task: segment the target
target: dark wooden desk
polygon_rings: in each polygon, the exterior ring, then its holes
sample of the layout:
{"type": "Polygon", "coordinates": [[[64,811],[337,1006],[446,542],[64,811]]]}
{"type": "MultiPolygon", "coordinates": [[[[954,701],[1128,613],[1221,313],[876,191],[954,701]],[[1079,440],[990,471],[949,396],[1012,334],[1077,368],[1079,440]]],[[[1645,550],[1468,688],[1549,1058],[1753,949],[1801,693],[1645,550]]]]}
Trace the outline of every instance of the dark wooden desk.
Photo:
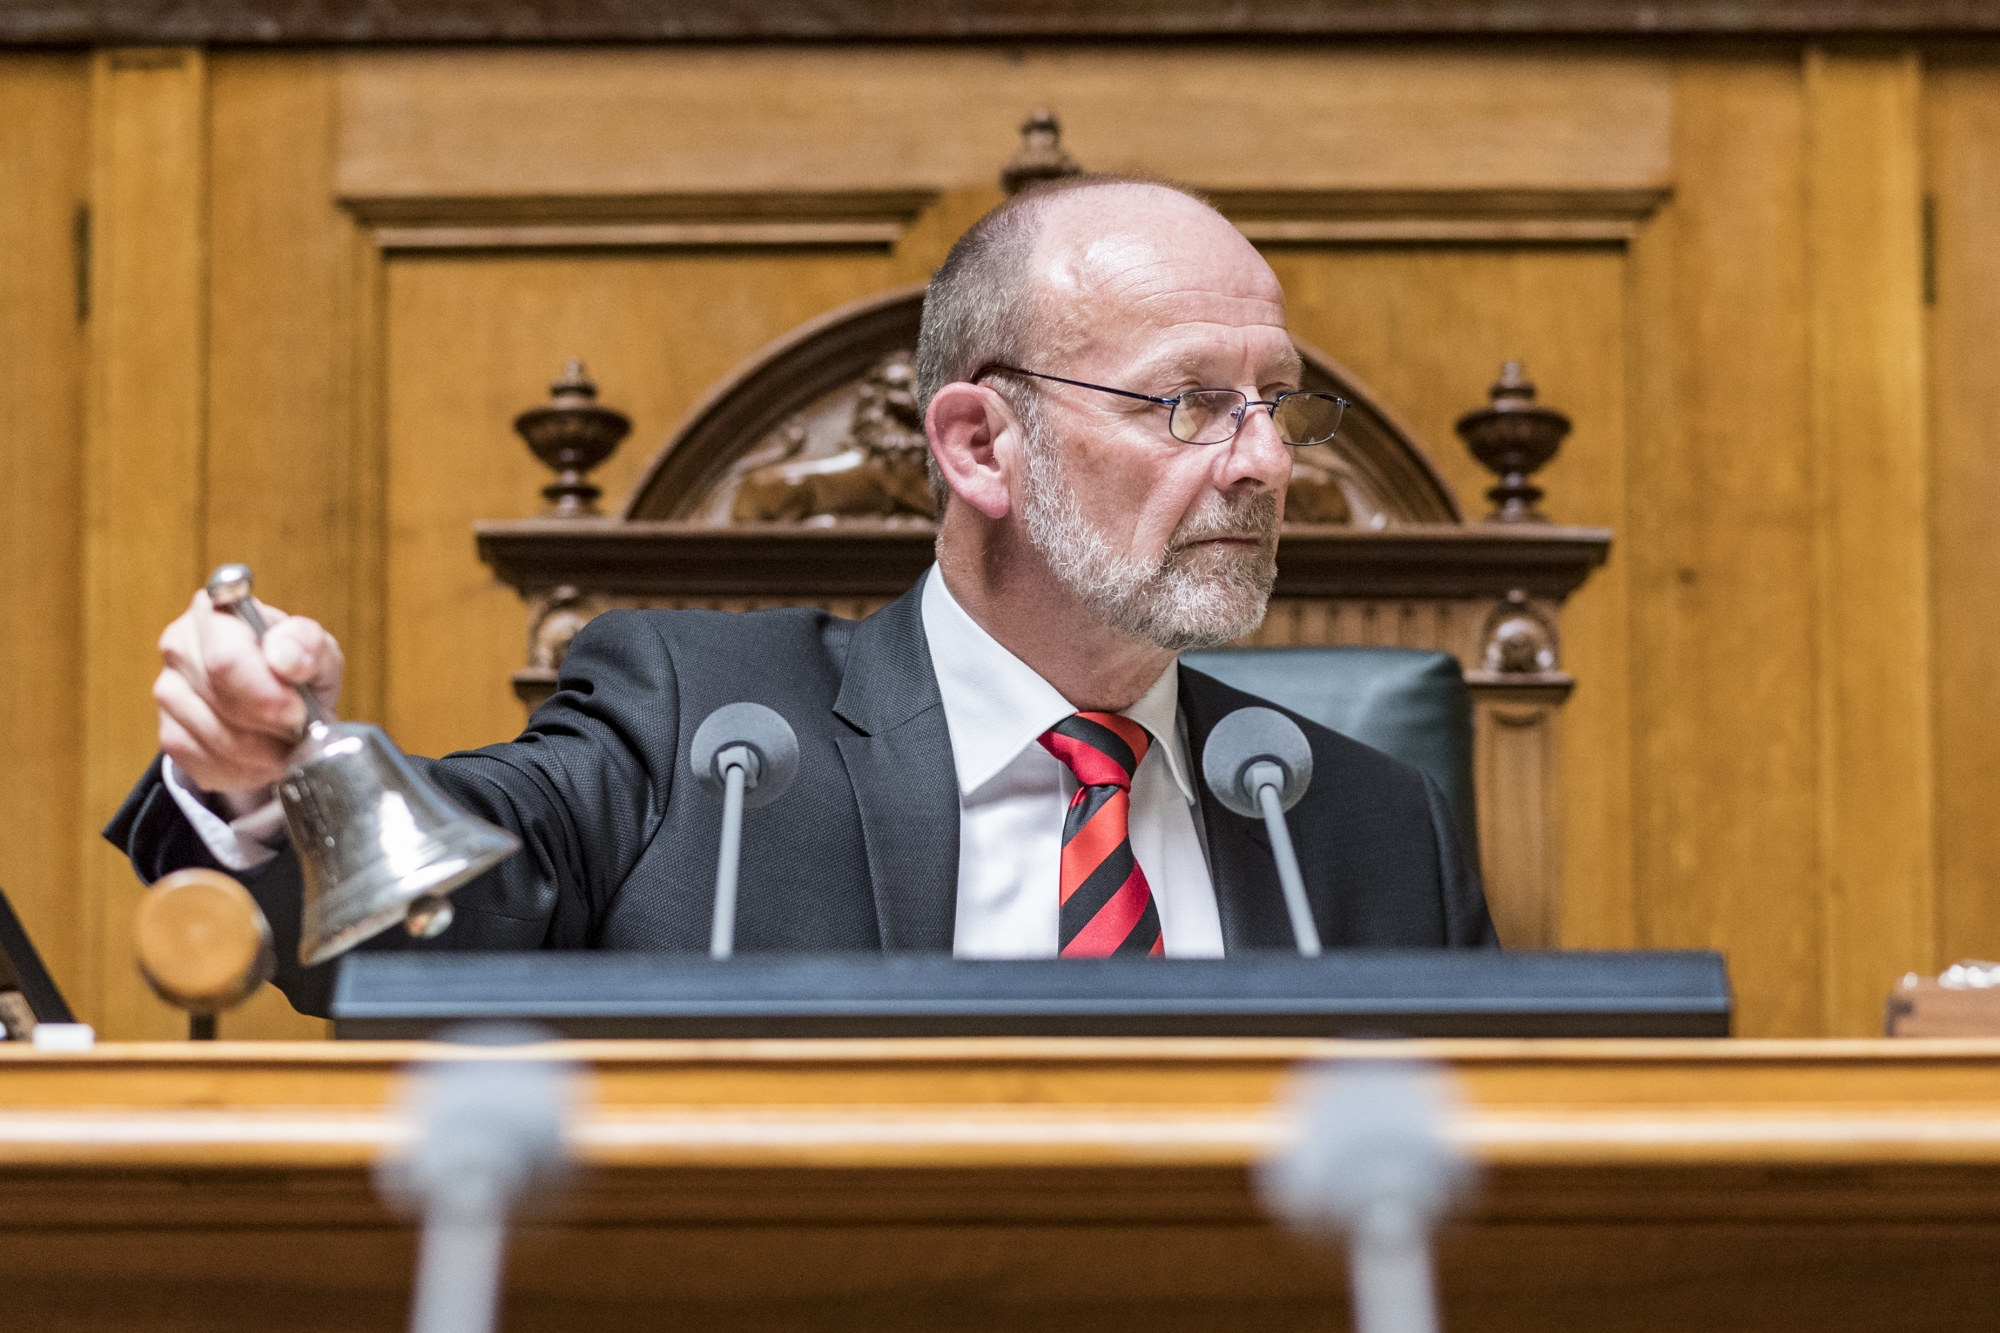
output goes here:
{"type": "MultiPolygon", "coordinates": [[[[1440,1238],[1446,1330],[1965,1330],[2000,1318],[2000,1042],[1371,1043],[986,1041],[578,1045],[560,1048],[588,1066],[592,1099],[573,1136],[584,1164],[563,1202],[516,1233],[506,1310],[509,1329],[1202,1330],[1338,1329],[1347,1317],[1340,1256],[1292,1240],[1259,1217],[1245,1171],[1280,1132],[1269,1106],[1289,1067],[1316,1055],[1422,1053],[1456,1068],[1468,1101],[1454,1131],[1487,1168],[1478,1206],[1440,1238]]],[[[392,1330],[404,1322],[414,1234],[376,1201],[368,1166],[403,1130],[386,1110],[401,1064],[437,1050],[414,1045],[115,1045],[68,1057],[0,1047],[0,1326],[10,1330],[392,1330]]]]}

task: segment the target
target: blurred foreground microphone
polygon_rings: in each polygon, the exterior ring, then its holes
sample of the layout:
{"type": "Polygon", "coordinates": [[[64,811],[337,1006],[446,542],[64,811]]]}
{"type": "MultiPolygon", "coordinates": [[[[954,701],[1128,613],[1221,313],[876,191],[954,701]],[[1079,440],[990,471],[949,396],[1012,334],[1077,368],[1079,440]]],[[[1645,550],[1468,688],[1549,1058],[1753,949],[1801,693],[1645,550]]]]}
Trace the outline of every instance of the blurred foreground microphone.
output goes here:
{"type": "Polygon", "coordinates": [[[1475,1168],[1445,1135],[1446,1121],[1456,1106],[1455,1090],[1445,1073],[1427,1065],[1386,1060],[1352,1062],[1307,1074],[1289,1100],[1295,1136],[1288,1148],[1259,1167],[1258,1189],[1267,1207],[1288,1225],[1312,1237],[1345,1234],[1348,1244],[1355,1333],[1438,1333],[1437,1306],[1430,1251],[1431,1231],[1473,1184],[1475,1168]]]}
{"type": "MultiPolygon", "coordinates": [[[[378,1163],[377,1184],[393,1207],[420,1215],[423,1225],[410,1324],[411,1333],[493,1333],[498,1309],[509,1213],[525,1198],[551,1184],[566,1166],[564,1128],[577,1100],[577,1073],[565,1063],[492,1052],[426,1062],[405,1078],[401,1109],[413,1133],[406,1153],[378,1163]]],[[[486,1027],[448,1033],[454,1041],[505,1047],[549,1036],[533,1029],[486,1027]]]]}
{"type": "Polygon", "coordinates": [[[1295,851],[1282,815],[1303,797],[1312,778],[1312,753],[1306,737],[1295,723],[1271,708],[1249,707],[1230,713],[1212,730],[1203,752],[1203,776],[1219,801],[1234,813],[1265,821],[1299,952],[1305,956],[1320,956],[1321,944],[1306,895],[1295,851]]]}
{"type": "Polygon", "coordinates": [[[760,704],[741,702],[723,706],[709,715],[697,729],[689,752],[693,773],[705,785],[724,795],[711,940],[711,958],[728,959],[733,951],[743,810],[764,806],[781,797],[796,775],[800,751],[794,731],[780,714],[760,704]]]}
{"type": "MultiPolygon", "coordinates": [[[[329,719],[308,687],[296,686],[309,722],[278,788],[305,885],[299,959],[308,966],[326,961],[400,921],[419,938],[437,935],[449,926],[453,913],[445,895],[520,850],[517,838],[464,812],[428,781],[376,726],[329,719]]],[[[212,573],[206,589],[213,607],[240,616],[261,643],[266,629],[252,590],[252,571],[242,564],[225,564],[212,573]]]]}

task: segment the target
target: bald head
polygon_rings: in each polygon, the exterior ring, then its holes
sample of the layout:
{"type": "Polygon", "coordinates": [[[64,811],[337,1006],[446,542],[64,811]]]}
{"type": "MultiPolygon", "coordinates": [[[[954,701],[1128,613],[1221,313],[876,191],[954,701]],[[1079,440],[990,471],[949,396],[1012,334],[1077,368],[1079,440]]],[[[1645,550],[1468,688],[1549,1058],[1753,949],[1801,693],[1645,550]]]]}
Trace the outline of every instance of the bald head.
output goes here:
{"type": "Polygon", "coordinates": [[[1208,204],[1156,185],[1116,185],[1055,199],[1047,207],[1024,273],[1034,354],[1071,363],[1102,341],[1129,349],[1168,316],[1173,297],[1194,287],[1226,295],[1232,304],[1223,316],[1265,320],[1283,308],[1282,291],[1270,267],[1243,236],[1208,204]]]}

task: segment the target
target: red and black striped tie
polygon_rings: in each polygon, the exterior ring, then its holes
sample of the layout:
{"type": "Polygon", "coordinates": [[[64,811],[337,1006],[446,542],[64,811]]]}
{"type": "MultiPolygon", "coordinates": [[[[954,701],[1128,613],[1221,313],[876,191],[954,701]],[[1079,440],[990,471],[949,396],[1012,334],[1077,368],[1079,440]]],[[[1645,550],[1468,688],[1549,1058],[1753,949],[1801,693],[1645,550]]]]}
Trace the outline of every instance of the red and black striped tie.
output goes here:
{"type": "Polygon", "coordinates": [[[1108,957],[1116,953],[1159,957],[1164,951],[1159,914],[1145,876],[1133,854],[1129,836],[1130,784],[1152,738],[1140,724],[1117,714],[1084,712],[1065,719],[1040,737],[1040,744],[1069,767],[1080,784],[1066,815],[1060,866],[1059,956],[1066,958],[1108,957]]]}

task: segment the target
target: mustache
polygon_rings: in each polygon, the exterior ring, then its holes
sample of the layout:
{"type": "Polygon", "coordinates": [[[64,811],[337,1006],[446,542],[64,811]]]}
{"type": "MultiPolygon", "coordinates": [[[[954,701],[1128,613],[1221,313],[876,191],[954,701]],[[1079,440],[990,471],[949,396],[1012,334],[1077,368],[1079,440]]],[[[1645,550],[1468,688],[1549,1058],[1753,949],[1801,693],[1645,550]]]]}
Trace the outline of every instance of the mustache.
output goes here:
{"type": "Polygon", "coordinates": [[[1250,537],[1269,542],[1275,540],[1278,527],[1278,500],[1274,493],[1264,492],[1259,494],[1233,497],[1218,496],[1213,504],[1185,520],[1169,541],[1166,554],[1170,556],[1179,554],[1192,544],[1220,538],[1250,537]]]}

